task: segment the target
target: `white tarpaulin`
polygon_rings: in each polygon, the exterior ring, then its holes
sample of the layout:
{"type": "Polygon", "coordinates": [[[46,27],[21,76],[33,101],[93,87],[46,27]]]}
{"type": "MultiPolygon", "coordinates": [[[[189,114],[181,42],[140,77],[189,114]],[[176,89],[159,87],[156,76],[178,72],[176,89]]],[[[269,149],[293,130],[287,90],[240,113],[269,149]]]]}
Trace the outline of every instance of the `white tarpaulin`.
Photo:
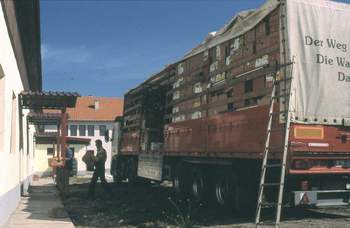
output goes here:
{"type": "Polygon", "coordinates": [[[348,124],[350,119],[350,5],[336,2],[321,0],[287,0],[286,8],[287,14],[287,36],[289,53],[290,59],[295,58],[292,74],[293,79],[291,100],[292,119],[296,122],[332,124],[338,125],[343,123],[348,124]]]}

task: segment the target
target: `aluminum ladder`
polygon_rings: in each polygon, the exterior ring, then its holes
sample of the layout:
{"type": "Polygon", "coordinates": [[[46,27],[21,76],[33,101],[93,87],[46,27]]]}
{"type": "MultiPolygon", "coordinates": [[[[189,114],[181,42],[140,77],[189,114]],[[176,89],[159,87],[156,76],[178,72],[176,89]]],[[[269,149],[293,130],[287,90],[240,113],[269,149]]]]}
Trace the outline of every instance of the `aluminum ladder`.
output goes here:
{"type": "Polygon", "coordinates": [[[285,177],[287,157],[289,146],[290,118],[291,120],[290,111],[290,107],[289,103],[291,78],[294,58],[292,62],[276,67],[276,73],[273,82],[273,87],[270,100],[269,117],[267,128],[265,145],[262,163],[261,172],[260,183],[257,204],[255,223],[255,227],[264,226],[270,226],[279,227],[281,215],[285,182],[285,177]],[[284,135],[284,141],[282,146],[273,147],[271,144],[271,133],[281,131],[284,135]],[[266,222],[261,213],[263,208],[274,208],[275,212],[275,220],[272,222],[266,222]],[[264,196],[268,188],[271,190],[278,189],[277,202],[265,202],[264,196]],[[282,159],[276,163],[271,157],[271,150],[275,149],[282,151],[282,159]],[[266,174],[271,170],[276,171],[280,168],[280,177],[276,180],[270,181],[266,174]],[[286,70],[282,80],[278,73],[280,69],[286,67],[290,65],[290,77],[287,77],[286,70]],[[276,103],[280,98],[284,98],[284,105],[280,106],[280,110],[276,111],[276,103]],[[282,124],[279,120],[275,120],[279,115],[283,115],[284,120],[282,124]],[[279,89],[279,95],[276,95],[277,86],[279,89]]]}

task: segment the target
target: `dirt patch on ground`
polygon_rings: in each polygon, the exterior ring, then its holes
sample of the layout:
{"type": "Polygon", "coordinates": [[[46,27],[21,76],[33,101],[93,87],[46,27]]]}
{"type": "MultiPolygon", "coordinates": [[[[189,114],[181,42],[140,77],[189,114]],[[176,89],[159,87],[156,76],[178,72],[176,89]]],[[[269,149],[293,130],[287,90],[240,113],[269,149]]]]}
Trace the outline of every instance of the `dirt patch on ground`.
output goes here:
{"type": "MultiPolygon", "coordinates": [[[[136,184],[132,185],[127,183],[116,184],[110,183],[109,186],[113,194],[111,196],[105,192],[99,183],[97,186],[95,200],[87,200],[88,178],[72,178],[70,189],[70,196],[64,200],[64,205],[75,226],[78,227],[253,227],[253,213],[238,214],[214,205],[203,205],[175,197],[170,186],[163,186],[155,184],[136,184]]],[[[350,227],[350,207],[332,207],[334,208],[314,209],[301,210],[299,209],[286,209],[284,210],[282,227],[350,227]]]]}

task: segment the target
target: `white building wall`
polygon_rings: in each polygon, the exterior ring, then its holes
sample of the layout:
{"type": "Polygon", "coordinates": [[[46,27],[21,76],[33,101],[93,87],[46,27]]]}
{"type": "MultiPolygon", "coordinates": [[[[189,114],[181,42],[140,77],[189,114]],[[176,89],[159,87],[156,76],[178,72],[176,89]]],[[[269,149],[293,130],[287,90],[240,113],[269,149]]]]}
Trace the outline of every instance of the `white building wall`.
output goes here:
{"type": "Polygon", "coordinates": [[[76,159],[77,163],[77,171],[78,175],[83,175],[85,174],[87,170],[86,171],[86,166],[82,159],[82,158],[85,154],[87,150],[87,147],[84,145],[78,144],[74,144],[76,145],[70,145],[70,147],[73,147],[75,152],[74,155],[76,159]]]}
{"type": "Polygon", "coordinates": [[[52,173],[52,167],[49,166],[48,159],[53,157],[53,155],[48,155],[47,153],[47,149],[49,148],[53,148],[53,145],[49,144],[36,144],[35,147],[34,166],[34,174],[40,176],[50,176],[52,173]]]}
{"type": "MultiPolygon", "coordinates": [[[[90,145],[70,144],[69,147],[74,147],[74,155],[77,161],[77,167],[78,175],[82,175],[86,173],[87,169],[85,164],[82,159],[85,154],[87,150],[93,150],[96,156],[96,151],[95,140],[99,139],[103,142],[103,146],[107,153],[107,159],[105,165],[106,172],[109,173],[111,164],[112,152],[112,141],[105,142],[105,137],[100,135],[99,128],[100,125],[105,125],[109,133],[109,136],[111,139],[114,125],[114,122],[96,121],[68,121],[68,137],[89,138],[90,140],[90,145]],[[77,125],[77,136],[72,136],[70,129],[71,125],[77,125]],[[88,125],[94,125],[94,136],[88,136],[88,125]],[[85,136],[79,134],[79,125],[86,125],[85,136]]],[[[46,144],[37,144],[35,147],[35,162],[34,173],[40,176],[43,174],[47,174],[49,170],[51,170],[47,162],[48,158],[53,156],[47,156],[47,148],[52,148],[52,145],[46,144]]],[[[45,132],[53,132],[57,131],[57,127],[48,125],[45,128],[45,132]]]]}
{"type": "Polygon", "coordinates": [[[95,151],[95,156],[96,154],[95,140],[99,139],[101,140],[103,144],[103,148],[106,150],[107,154],[107,159],[105,165],[106,172],[109,173],[111,164],[112,150],[111,141],[105,142],[105,138],[104,135],[100,136],[99,127],[101,125],[105,125],[107,130],[109,131],[109,137],[111,138],[113,130],[114,122],[92,121],[68,121],[68,136],[73,137],[70,130],[70,126],[73,125],[77,125],[78,130],[77,131],[77,136],[75,137],[84,138],[88,138],[91,140],[89,145],[85,147],[81,147],[79,151],[75,151],[75,155],[77,159],[78,165],[78,173],[82,174],[86,172],[86,166],[84,162],[82,161],[82,157],[86,152],[87,150],[91,150],[95,151]],[[86,127],[86,136],[83,136],[79,135],[79,125],[85,125],[86,127]],[[94,136],[88,136],[88,125],[94,125],[94,136]]]}
{"type": "MultiPolygon", "coordinates": [[[[34,167],[33,174],[39,176],[37,177],[47,176],[51,176],[52,174],[52,167],[49,166],[49,164],[48,160],[53,157],[52,155],[48,155],[47,153],[47,149],[49,148],[53,148],[53,144],[36,144],[35,147],[35,152],[34,167]]],[[[85,145],[77,144],[72,144],[68,146],[71,148],[74,148],[75,153],[74,155],[77,160],[78,164],[77,170],[78,174],[85,174],[86,172],[86,168],[85,163],[81,160],[84,155],[86,151],[86,147],[85,145]]]]}
{"type": "MultiPolygon", "coordinates": [[[[23,141],[24,143],[23,148],[19,149],[19,123],[18,96],[20,92],[24,89],[21,79],[14,53],[7,28],[3,12],[2,6],[0,3],[0,63],[4,73],[4,77],[0,77],[0,163],[1,161],[0,170],[0,228],[4,225],[11,214],[15,209],[20,199],[21,184],[24,189],[29,185],[30,177],[32,170],[32,162],[33,154],[32,145],[30,145],[29,152],[27,155],[27,150],[26,139],[27,139],[25,121],[26,111],[23,120],[24,125],[23,128],[23,141]],[[14,138],[14,146],[11,151],[11,149],[11,133],[14,138]],[[15,129],[11,131],[13,122],[15,124],[15,129]],[[12,110],[14,110],[16,114],[14,116],[12,110]],[[12,122],[12,116],[16,117],[12,122]],[[15,95],[15,99],[13,101],[13,95],[15,95]],[[12,104],[16,101],[15,105],[12,104]]],[[[33,129],[30,130],[31,134],[32,136],[33,129]]]]}

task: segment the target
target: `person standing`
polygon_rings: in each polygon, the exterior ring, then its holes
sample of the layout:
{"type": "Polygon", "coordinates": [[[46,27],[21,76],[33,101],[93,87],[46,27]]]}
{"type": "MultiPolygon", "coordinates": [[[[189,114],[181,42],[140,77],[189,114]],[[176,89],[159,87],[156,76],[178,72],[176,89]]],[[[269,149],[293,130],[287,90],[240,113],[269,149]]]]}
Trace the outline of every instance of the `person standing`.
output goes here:
{"type": "Polygon", "coordinates": [[[64,174],[63,177],[63,196],[66,197],[68,196],[69,192],[69,179],[72,168],[72,161],[74,154],[74,153],[71,148],[70,149],[68,144],[67,143],[65,150],[65,165],[63,169],[64,174]]]}
{"type": "Polygon", "coordinates": [[[109,191],[107,182],[105,178],[105,163],[107,158],[107,154],[105,149],[102,146],[102,141],[100,140],[96,140],[95,143],[97,151],[96,157],[94,159],[94,164],[95,168],[93,174],[89,187],[88,194],[88,198],[90,198],[90,199],[95,197],[95,190],[96,184],[98,179],[100,179],[104,189],[107,193],[111,193],[109,191]]]}
{"type": "Polygon", "coordinates": [[[66,161],[66,166],[65,166],[66,168],[69,172],[70,173],[73,167],[73,163],[74,153],[70,147],[69,149],[69,145],[66,145],[66,153],[65,151],[66,155],[65,153],[66,161]]]}

